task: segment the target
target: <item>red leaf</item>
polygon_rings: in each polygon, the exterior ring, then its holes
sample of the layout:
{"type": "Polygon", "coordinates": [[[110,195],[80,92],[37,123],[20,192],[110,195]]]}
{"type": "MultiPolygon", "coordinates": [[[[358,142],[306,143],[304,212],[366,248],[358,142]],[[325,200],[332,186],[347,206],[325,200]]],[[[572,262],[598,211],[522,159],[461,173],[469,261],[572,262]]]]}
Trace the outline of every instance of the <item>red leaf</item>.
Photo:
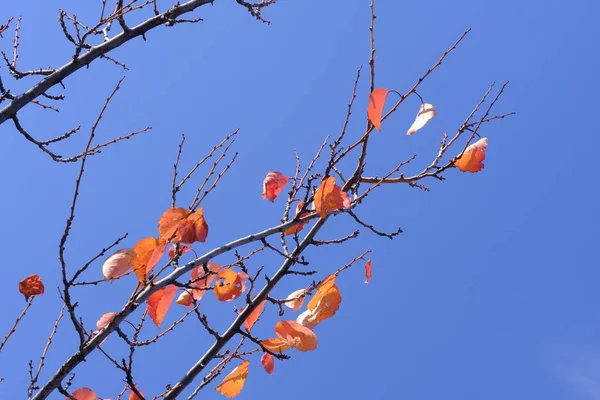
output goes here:
{"type": "MultiPolygon", "coordinates": [[[[264,310],[265,305],[267,300],[263,300],[250,314],[246,319],[243,324],[244,328],[249,332],[260,317],[264,310]]],[[[242,313],[245,309],[245,307],[242,311],[242,313]]]]}
{"type": "Polygon", "coordinates": [[[196,301],[200,301],[209,287],[212,281],[217,277],[217,273],[221,268],[221,266],[211,261],[207,262],[207,267],[209,272],[205,273],[203,266],[195,267],[191,272],[191,285],[194,289],[192,291],[192,296],[196,301]]]}
{"type": "Polygon", "coordinates": [[[372,266],[370,258],[366,263],[365,266],[365,274],[366,280],[365,278],[365,283],[369,283],[370,280],[372,275],[372,266]]]}
{"type": "MultiPolygon", "coordinates": [[[[83,387],[76,390],[72,393],[72,397],[76,399],[77,400],[96,400],[98,397],[96,393],[90,389],[86,387],[83,387]]],[[[65,399],[69,400],[69,397],[65,399]]]]}
{"type": "Polygon", "coordinates": [[[168,311],[175,296],[177,289],[176,285],[168,285],[149,296],[147,300],[147,311],[151,318],[159,329],[162,323],[162,322],[168,311]]]}
{"type": "Polygon", "coordinates": [[[261,363],[264,369],[268,374],[272,374],[274,371],[274,359],[272,355],[268,353],[264,353],[261,358],[261,363]]]}
{"type": "Polygon", "coordinates": [[[199,208],[196,212],[178,207],[172,207],[165,211],[159,220],[158,229],[160,237],[173,243],[184,243],[205,242],[208,232],[208,226],[204,217],[202,208],[199,208]]]}
{"type": "Polygon", "coordinates": [[[44,286],[42,281],[39,275],[35,274],[29,276],[21,281],[18,286],[21,293],[25,296],[25,300],[28,301],[31,296],[42,295],[44,292],[44,286]]]}
{"type": "Polygon", "coordinates": [[[262,199],[268,198],[272,203],[277,196],[278,196],[285,186],[290,180],[280,172],[275,171],[267,173],[263,181],[263,188],[262,199]]]}
{"type": "MultiPolygon", "coordinates": [[[[180,257],[192,249],[190,246],[184,245],[179,245],[179,249],[178,256],[180,257]]],[[[175,256],[175,245],[172,245],[169,249],[168,254],[169,258],[173,259],[175,256]]]]}
{"type": "MultiPolygon", "coordinates": [[[[141,399],[134,391],[130,389],[130,393],[128,399],[129,400],[141,400],[141,399]]],[[[145,395],[141,390],[137,389],[137,383],[135,386],[138,392],[143,396],[145,396],[145,395]]]]}
{"type": "Polygon", "coordinates": [[[367,114],[369,119],[373,125],[377,130],[381,131],[381,120],[384,106],[389,90],[382,88],[375,88],[369,97],[369,105],[367,109],[367,114]]]}

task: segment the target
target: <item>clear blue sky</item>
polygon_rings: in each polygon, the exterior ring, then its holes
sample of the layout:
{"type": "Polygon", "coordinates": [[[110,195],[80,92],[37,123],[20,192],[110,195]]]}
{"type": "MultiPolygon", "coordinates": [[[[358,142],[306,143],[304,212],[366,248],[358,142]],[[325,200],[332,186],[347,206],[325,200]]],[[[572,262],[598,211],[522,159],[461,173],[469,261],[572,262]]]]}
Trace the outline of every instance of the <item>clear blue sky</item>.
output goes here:
{"type": "MultiPolygon", "coordinates": [[[[523,399],[572,400],[600,399],[600,326],[597,247],[599,205],[596,124],[599,60],[596,53],[600,5],[593,0],[560,1],[379,1],[377,5],[377,85],[405,92],[467,28],[474,28],[468,38],[422,86],[419,93],[438,108],[438,117],[412,138],[404,135],[416,112],[418,101],[411,98],[372,141],[368,171],[382,171],[416,152],[415,170],[430,162],[443,131],[453,132],[492,82],[511,81],[497,112],[517,111],[517,116],[486,126],[482,133],[490,139],[484,171],[474,175],[451,170],[444,182],[430,181],[430,194],[403,186],[386,186],[362,205],[361,216],[385,230],[402,226],[405,232],[393,242],[363,232],[360,240],[347,245],[309,251],[312,264],[324,276],[367,249],[372,249],[373,280],[366,286],[361,265],[338,278],[343,300],[339,314],[316,328],[320,347],[312,353],[294,353],[291,361],[276,363],[274,376],[266,376],[255,356],[241,399],[369,398],[487,400],[523,399]]],[[[156,220],[169,205],[172,164],[180,133],[188,135],[183,165],[189,167],[228,132],[242,128],[236,148],[241,154],[233,169],[204,207],[211,230],[206,244],[195,247],[200,252],[277,222],[283,201],[272,203],[260,199],[262,177],[271,170],[293,173],[295,147],[306,162],[325,135],[339,132],[356,70],[368,62],[369,1],[325,2],[282,1],[265,12],[273,25],[257,23],[232,1],[220,0],[198,12],[204,23],[154,31],[144,41],[135,40],[113,54],[130,68],[123,86],[102,123],[100,138],[110,138],[150,125],[152,132],[112,148],[90,161],[82,187],[76,223],[66,254],[73,270],[126,231],[130,235],[125,245],[156,233],[156,220]]],[[[16,282],[37,272],[46,282],[46,294],[38,299],[0,357],[0,394],[7,399],[26,398],[28,359],[37,360],[59,309],[57,245],[66,219],[77,166],[54,164],[19,136],[8,123],[0,126],[0,151],[4,247],[0,334],[7,332],[24,303],[16,282]]],[[[90,22],[99,12],[99,1],[5,2],[0,19],[22,14],[20,67],[24,69],[62,65],[72,53],[56,21],[59,6],[90,22]]],[[[40,138],[50,138],[80,124],[86,130],[123,71],[102,61],[66,80],[68,98],[58,115],[28,107],[20,118],[40,138]]],[[[136,366],[140,388],[152,397],[181,376],[212,342],[199,325],[191,321],[157,346],[141,351],[136,366]]],[[[75,292],[81,315],[90,330],[100,314],[118,309],[136,284],[131,280],[75,292]]],[[[73,387],[90,386],[102,397],[114,398],[123,385],[117,371],[99,354],[77,369],[73,387]]],[[[76,347],[72,326],[65,319],[41,377],[46,379],[76,347]]],[[[233,318],[232,306],[207,298],[201,307],[220,330],[233,318]]],[[[357,136],[363,128],[369,83],[362,79],[350,133],[357,136]]],[[[337,217],[320,237],[326,238],[355,229],[348,218],[337,217]]],[[[272,306],[255,331],[265,337],[271,334],[276,312],[272,306]]],[[[110,338],[105,347],[115,355],[126,353],[119,338],[110,338]]],[[[283,296],[307,282],[290,279],[276,293],[283,296]]],[[[67,155],[83,147],[84,135],[59,149],[67,155]]],[[[277,258],[271,256],[255,261],[273,272],[277,258]]],[[[164,324],[181,316],[182,308],[174,305],[164,324]]],[[[12,35],[6,32],[0,48],[12,51],[12,35]]],[[[87,279],[101,278],[99,262],[88,271],[87,279]]],[[[201,398],[221,398],[212,385],[201,398]]],[[[14,91],[31,84],[29,80],[12,87],[14,91]]],[[[145,338],[158,331],[149,325],[145,338]]],[[[9,85],[5,66],[0,73],[9,85]]]]}

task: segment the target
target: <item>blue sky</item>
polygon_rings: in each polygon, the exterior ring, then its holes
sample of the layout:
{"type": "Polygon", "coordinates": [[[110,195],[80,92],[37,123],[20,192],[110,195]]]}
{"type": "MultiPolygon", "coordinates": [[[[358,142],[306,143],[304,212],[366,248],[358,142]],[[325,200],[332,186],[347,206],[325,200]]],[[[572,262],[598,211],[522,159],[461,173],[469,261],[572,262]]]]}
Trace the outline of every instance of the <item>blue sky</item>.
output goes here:
{"type": "MultiPolygon", "coordinates": [[[[369,198],[357,212],[380,229],[403,228],[405,233],[392,242],[363,232],[357,242],[308,252],[312,265],[324,276],[364,251],[372,250],[373,280],[365,286],[361,264],[338,278],[343,301],[337,315],[316,328],[320,347],[312,353],[295,353],[290,361],[276,363],[274,376],[264,374],[256,357],[251,359],[250,375],[240,399],[365,398],[446,399],[600,399],[600,326],[596,240],[600,218],[596,154],[600,141],[593,131],[600,59],[593,49],[600,34],[598,2],[518,1],[394,2],[378,0],[376,85],[405,92],[468,27],[474,31],[421,87],[419,93],[439,110],[436,119],[411,138],[404,135],[419,106],[417,99],[409,99],[372,139],[367,172],[382,172],[415,153],[419,155],[409,171],[417,171],[435,156],[442,132],[454,132],[491,83],[511,82],[496,111],[516,111],[516,116],[486,126],[482,132],[489,140],[485,170],[474,175],[449,170],[446,182],[429,181],[430,193],[403,186],[386,186],[369,198]]],[[[187,136],[183,167],[189,167],[228,132],[241,128],[235,149],[241,153],[232,170],[204,205],[211,232],[206,244],[195,246],[199,252],[272,225],[279,219],[283,199],[272,204],[260,198],[262,176],[273,169],[292,175],[296,148],[305,164],[326,135],[339,132],[357,68],[368,63],[369,1],[318,2],[283,1],[264,12],[272,25],[259,24],[234,2],[218,1],[196,13],[206,20],[200,24],[158,29],[112,54],[131,69],[102,123],[100,139],[107,139],[150,125],[154,130],[90,159],[67,255],[72,270],[127,231],[127,246],[155,233],[157,218],[169,206],[172,165],[181,132],[187,136]]],[[[0,151],[4,245],[1,335],[7,332],[24,303],[16,282],[33,273],[43,276],[47,293],[38,299],[0,356],[0,392],[4,398],[26,398],[28,360],[38,358],[61,304],[55,289],[60,282],[57,251],[78,166],[54,164],[4,123],[0,151]]],[[[99,2],[8,2],[1,11],[0,20],[22,14],[20,66],[24,69],[62,65],[72,53],[56,21],[58,6],[91,22],[99,12],[99,2]]],[[[81,124],[86,133],[107,96],[124,72],[110,63],[100,62],[64,81],[68,98],[58,114],[27,107],[20,116],[26,127],[41,138],[50,138],[81,124]]],[[[136,365],[140,388],[153,397],[184,373],[212,342],[200,326],[190,321],[156,346],[142,351],[136,365]]],[[[103,312],[118,310],[136,283],[132,279],[75,292],[83,319],[89,328],[103,312]]],[[[123,385],[118,374],[99,354],[77,369],[73,387],[90,386],[102,397],[115,397],[123,385]]],[[[45,379],[76,349],[74,330],[65,319],[47,359],[45,379]]],[[[362,78],[349,133],[356,138],[364,128],[369,82],[362,78]]],[[[232,306],[207,298],[201,307],[217,327],[224,328],[233,316],[232,306]]],[[[320,237],[330,238],[356,229],[348,217],[336,217],[320,237]]],[[[267,338],[277,317],[272,306],[254,332],[267,338]]],[[[84,144],[85,134],[59,148],[64,155],[77,152],[84,144]]],[[[276,292],[281,297],[309,282],[289,279],[276,292]]],[[[278,258],[266,255],[253,264],[274,272],[278,258]]],[[[110,338],[105,347],[116,355],[125,350],[118,338],[110,338]]],[[[6,33],[0,44],[3,51],[12,51],[12,35],[6,33]]],[[[174,305],[164,324],[174,321],[183,311],[174,305]]],[[[87,279],[101,278],[100,263],[88,271],[87,279]]],[[[212,385],[202,395],[204,399],[221,398],[212,385]]],[[[14,92],[32,84],[24,79],[12,86],[14,92]]],[[[12,85],[5,67],[0,68],[5,84],[12,85]]],[[[193,195],[192,189],[181,197],[184,207],[193,195]]],[[[148,325],[147,338],[159,331],[148,325]]]]}

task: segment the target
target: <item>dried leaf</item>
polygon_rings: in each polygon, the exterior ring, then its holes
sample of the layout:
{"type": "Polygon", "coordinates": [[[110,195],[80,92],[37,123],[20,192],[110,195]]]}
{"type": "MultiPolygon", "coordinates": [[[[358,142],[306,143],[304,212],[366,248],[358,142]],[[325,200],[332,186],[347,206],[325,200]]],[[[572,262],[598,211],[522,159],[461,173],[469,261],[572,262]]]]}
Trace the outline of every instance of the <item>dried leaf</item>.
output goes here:
{"type": "Polygon", "coordinates": [[[186,307],[190,307],[191,306],[193,302],[193,298],[191,293],[189,290],[185,290],[187,291],[182,292],[178,298],[177,297],[176,303],[182,305],[186,307]]]}
{"type": "Polygon", "coordinates": [[[31,296],[43,295],[44,291],[44,286],[42,281],[39,275],[35,274],[31,275],[19,282],[19,291],[25,296],[25,300],[28,301],[31,296]]]}
{"type": "MultiPolygon", "coordinates": [[[[250,314],[246,319],[243,324],[244,328],[249,332],[260,317],[263,313],[266,302],[266,300],[263,300],[250,314]]],[[[245,309],[245,307],[242,311],[242,313],[245,309]]]]}
{"type": "Polygon", "coordinates": [[[221,266],[213,262],[209,261],[207,264],[208,274],[205,273],[203,266],[199,266],[191,271],[191,285],[194,289],[192,291],[192,296],[196,301],[200,301],[209,287],[213,280],[217,277],[217,273],[221,268],[221,266]]]}
{"type": "Polygon", "coordinates": [[[267,173],[263,181],[263,188],[262,199],[268,198],[272,203],[277,196],[278,196],[285,186],[289,181],[287,177],[280,172],[275,171],[267,173]]]}
{"type": "Polygon", "coordinates": [[[377,130],[381,131],[381,120],[384,106],[389,90],[382,88],[375,88],[369,97],[369,105],[367,111],[368,118],[373,125],[377,130]]]}
{"type": "Polygon", "coordinates": [[[153,321],[159,329],[162,323],[162,322],[168,311],[175,296],[177,289],[176,285],[170,285],[158,290],[149,296],[147,300],[147,311],[153,321]]]}
{"type": "MultiPolygon", "coordinates": [[[[77,400],[96,400],[98,397],[96,393],[90,389],[86,387],[83,387],[76,390],[72,393],[72,397],[76,399],[77,400]]],[[[69,400],[68,396],[66,399],[69,400]]]]}
{"type": "Polygon", "coordinates": [[[261,341],[261,345],[266,349],[272,352],[277,353],[282,353],[294,346],[283,339],[278,337],[279,338],[271,338],[261,341]]]}
{"type": "Polygon", "coordinates": [[[173,243],[184,243],[205,242],[208,232],[208,226],[203,214],[203,207],[194,212],[190,210],[178,207],[172,207],[165,211],[159,220],[158,226],[158,230],[160,237],[173,243]]]}
{"type": "Polygon", "coordinates": [[[110,312],[103,314],[97,322],[96,325],[98,331],[102,330],[105,327],[114,319],[117,314],[116,312],[110,312]]]}
{"type": "Polygon", "coordinates": [[[243,279],[246,276],[238,273],[229,268],[219,270],[214,287],[214,293],[217,299],[221,301],[231,301],[236,299],[243,293],[245,286],[243,279]]]}
{"type": "Polygon", "coordinates": [[[140,282],[145,282],[149,274],[163,255],[167,244],[165,240],[161,238],[157,239],[152,237],[148,237],[137,242],[133,249],[136,254],[131,263],[135,273],[140,282]]]}
{"type": "MultiPolygon", "coordinates": [[[[179,257],[180,257],[192,249],[190,246],[184,245],[179,245],[179,251],[178,253],[179,257]]],[[[173,259],[175,256],[175,244],[169,248],[168,254],[169,258],[173,259]]]]}
{"type": "Polygon", "coordinates": [[[241,364],[236,367],[232,372],[227,375],[224,379],[216,388],[223,396],[230,398],[236,397],[242,390],[248,375],[248,370],[249,360],[244,360],[241,364]]]}
{"type": "Polygon", "coordinates": [[[456,160],[454,165],[463,172],[469,172],[474,173],[479,171],[484,168],[484,164],[482,162],[485,158],[485,151],[487,147],[488,143],[487,138],[482,138],[476,142],[472,144],[468,147],[460,158],[456,160]]]}
{"type": "Polygon", "coordinates": [[[315,194],[314,200],[315,210],[321,218],[325,218],[328,212],[336,210],[350,207],[351,203],[347,193],[342,191],[340,187],[335,184],[335,177],[330,176],[324,179],[321,183],[315,194]]]}
{"type": "Polygon", "coordinates": [[[312,330],[294,321],[279,321],[275,326],[275,332],[277,336],[300,351],[308,351],[316,349],[318,341],[316,336],[312,330]]]}
{"type": "Polygon", "coordinates": [[[283,304],[287,307],[293,309],[294,312],[300,309],[304,302],[306,294],[306,289],[300,289],[293,292],[286,298],[286,302],[283,304]]]}
{"type": "Polygon", "coordinates": [[[262,357],[261,358],[261,363],[264,369],[268,374],[272,374],[274,371],[274,359],[272,355],[268,353],[263,353],[262,357]]]}
{"type": "Polygon", "coordinates": [[[365,264],[365,275],[366,279],[365,280],[365,284],[369,282],[372,276],[372,264],[370,258],[365,264]]]}
{"type": "MultiPolygon", "coordinates": [[[[304,225],[308,223],[309,222],[300,222],[286,229],[284,232],[285,235],[289,235],[294,234],[299,232],[303,229],[304,225]]],[[[296,209],[296,215],[295,213],[296,217],[300,211],[304,206],[304,202],[300,200],[297,204],[296,209]]],[[[305,212],[299,217],[302,218],[310,214],[310,212],[305,212]]]]}
{"type": "Polygon", "coordinates": [[[420,107],[419,111],[413,123],[407,132],[407,135],[412,135],[427,124],[429,120],[433,119],[436,115],[436,111],[433,105],[428,103],[422,103],[420,107]]]}
{"type": "Polygon", "coordinates": [[[117,251],[106,259],[102,266],[102,270],[105,280],[109,280],[116,279],[127,273],[132,267],[132,261],[135,256],[134,249],[126,248],[117,251]]]}

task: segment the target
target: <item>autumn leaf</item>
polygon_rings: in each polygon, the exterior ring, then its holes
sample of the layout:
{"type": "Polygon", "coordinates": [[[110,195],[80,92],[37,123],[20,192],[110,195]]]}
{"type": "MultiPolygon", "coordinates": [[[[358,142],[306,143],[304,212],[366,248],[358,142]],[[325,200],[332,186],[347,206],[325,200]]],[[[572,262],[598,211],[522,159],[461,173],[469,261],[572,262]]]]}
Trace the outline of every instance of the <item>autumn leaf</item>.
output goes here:
{"type": "Polygon", "coordinates": [[[286,302],[283,304],[287,307],[293,309],[293,311],[296,311],[300,309],[304,302],[306,293],[306,289],[300,289],[293,292],[286,298],[286,302]]]}
{"type": "Polygon", "coordinates": [[[263,353],[262,357],[261,358],[261,363],[264,369],[268,374],[272,374],[274,371],[274,359],[272,355],[268,353],[263,353]]]}
{"type": "Polygon", "coordinates": [[[433,105],[428,103],[422,103],[420,107],[419,111],[413,123],[407,132],[407,135],[412,135],[420,129],[424,127],[428,122],[436,116],[436,111],[433,105]]]}
{"type": "MultiPolygon", "coordinates": [[[[283,234],[288,235],[294,234],[299,232],[303,229],[304,225],[308,223],[309,222],[300,222],[294,225],[293,225],[285,230],[283,234]]],[[[304,206],[304,202],[302,201],[297,202],[295,218],[297,216],[300,211],[304,206]]],[[[301,213],[300,218],[302,218],[309,215],[311,213],[307,211],[305,212],[301,213]]]]}
{"type": "MultiPolygon", "coordinates": [[[[98,397],[96,393],[90,389],[86,387],[83,387],[76,390],[72,393],[72,397],[76,399],[77,400],[96,400],[98,397]]],[[[68,396],[66,399],[69,400],[68,396]]]]}
{"type": "Polygon", "coordinates": [[[104,314],[103,314],[97,322],[96,325],[98,331],[102,330],[105,327],[109,324],[110,324],[117,314],[116,312],[109,312],[104,314]]]}
{"type": "Polygon", "coordinates": [[[245,285],[243,280],[246,274],[238,273],[229,268],[227,268],[219,271],[216,282],[214,286],[214,293],[217,299],[221,301],[231,301],[237,299],[242,294],[245,289],[245,285]]]}
{"type": "Polygon", "coordinates": [[[335,184],[335,177],[330,176],[324,179],[321,183],[315,194],[314,200],[315,210],[321,218],[325,218],[328,212],[344,208],[350,208],[351,203],[347,193],[342,191],[340,187],[335,184]]]}
{"type": "Polygon", "coordinates": [[[159,329],[162,323],[162,322],[168,311],[175,296],[177,289],[176,285],[170,285],[158,290],[149,296],[147,300],[147,311],[153,321],[159,329]]]}
{"type": "MultiPolygon", "coordinates": [[[[141,400],[141,399],[134,391],[130,389],[130,393],[128,397],[128,400],[141,400]]],[[[135,386],[138,392],[143,396],[145,396],[144,392],[140,391],[142,390],[137,389],[137,383],[135,386]]]]}
{"type": "Polygon", "coordinates": [[[190,210],[178,207],[172,207],[165,211],[159,220],[158,226],[158,230],[160,237],[173,243],[184,243],[205,242],[208,232],[208,226],[203,214],[203,207],[194,212],[190,210]]]}
{"type": "Polygon", "coordinates": [[[331,318],[337,311],[342,300],[340,291],[334,284],[321,296],[320,296],[318,301],[314,308],[310,308],[303,313],[299,315],[296,321],[302,325],[311,329],[326,319],[331,318]]]}
{"type": "Polygon", "coordinates": [[[279,338],[301,351],[308,351],[316,349],[318,341],[316,336],[312,330],[294,321],[279,321],[275,326],[275,333],[279,338]]]}
{"type": "Polygon", "coordinates": [[[39,275],[35,274],[31,275],[19,282],[19,291],[25,296],[25,300],[28,301],[31,296],[43,295],[44,291],[44,286],[42,281],[39,275]]]}
{"type": "Polygon", "coordinates": [[[331,274],[324,279],[317,287],[314,295],[307,305],[307,309],[313,310],[317,307],[318,303],[335,284],[337,276],[335,274],[331,274]]]}
{"type": "Polygon", "coordinates": [[[367,109],[367,114],[369,120],[378,131],[381,131],[381,120],[384,106],[389,90],[382,88],[375,88],[369,97],[369,105],[367,109]]]}
{"type": "Polygon", "coordinates": [[[262,199],[269,199],[272,203],[277,196],[278,196],[285,186],[289,181],[287,177],[280,172],[276,171],[267,173],[263,181],[263,188],[262,199]]]}
{"type": "Polygon", "coordinates": [[[180,294],[176,301],[176,303],[182,305],[186,307],[190,307],[191,306],[193,302],[193,298],[191,293],[188,289],[180,294]]]}
{"type": "Polygon", "coordinates": [[[370,258],[365,264],[365,275],[366,279],[365,280],[365,284],[369,282],[371,278],[372,274],[372,264],[370,258]]]}
{"type": "Polygon", "coordinates": [[[282,353],[294,346],[281,338],[277,337],[278,338],[271,338],[261,341],[261,345],[266,349],[272,352],[277,353],[282,353]]]}
{"type": "MultiPolygon", "coordinates": [[[[190,246],[184,245],[179,245],[179,249],[178,256],[180,257],[192,249],[190,246]]],[[[174,243],[169,249],[168,254],[169,258],[173,259],[175,256],[175,250],[176,246],[174,243]]]]}
{"type": "Polygon", "coordinates": [[[221,266],[213,262],[209,261],[207,264],[208,273],[205,273],[204,267],[202,265],[195,268],[191,271],[191,286],[193,287],[192,294],[193,298],[197,301],[200,301],[209,287],[212,281],[217,277],[217,273],[221,268],[221,266]]]}
{"type": "Polygon", "coordinates": [[[457,168],[463,172],[469,172],[474,173],[479,171],[484,168],[484,164],[482,162],[485,158],[485,151],[487,147],[488,143],[487,138],[482,138],[468,147],[467,148],[461,157],[456,160],[454,164],[457,168]]]}
{"type": "MultiPolygon", "coordinates": [[[[256,306],[256,307],[250,314],[246,319],[243,324],[244,328],[249,332],[260,317],[263,313],[266,302],[264,299],[261,303],[256,306]]],[[[242,312],[246,309],[244,308],[241,312],[242,312]]]]}
{"type": "Polygon", "coordinates": [[[236,397],[242,390],[248,375],[248,370],[249,360],[244,360],[241,364],[236,367],[232,372],[227,375],[224,379],[216,388],[216,390],[226,397],[231,398],[236,397]]]}
{"type": "Polygon", "coordinates": [[[135,256],[131,262],[132,267],[140,282],[144,282],[151,271],[163,255],[167,244],[165,240],[161,238],[157,239],[153,237],[148,237],[137,242],[133,249],[135,256]]]}
{"type": "Polygon", "coordinates": [[[102,266],[102,270],[105,280],[109,280],[116,279],[122,276],[129,271],[132,267],[132,261],[135,256],[134,249],[126,248],[117,251],[106,259],[102,266]]]}

